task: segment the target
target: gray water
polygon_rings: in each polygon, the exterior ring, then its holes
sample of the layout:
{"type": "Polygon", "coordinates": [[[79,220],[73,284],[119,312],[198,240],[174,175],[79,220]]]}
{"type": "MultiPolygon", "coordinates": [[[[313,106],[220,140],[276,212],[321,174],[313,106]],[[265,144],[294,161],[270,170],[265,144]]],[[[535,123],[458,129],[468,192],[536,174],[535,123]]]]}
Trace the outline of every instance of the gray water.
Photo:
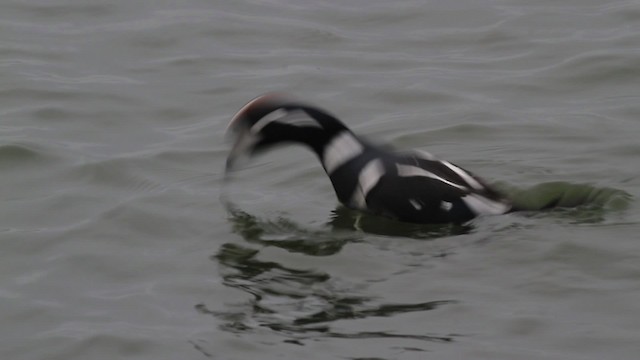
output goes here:
{"type": "MultiPolygon", "coordinates": [[[[397,1],[156,1],[6,0],[0,4],[0,359],[630,359],[640,357],[640,217],[635,199],[640,195],[640,2],[631,0],[526,1],[522,0],[397,1]],[[302,148],[286,148],[258,157],[222,187],[222,173],[228,145],[222,133],[232,114],[251,98],[268,91],[284,91],[330,110],[361,134],[400,148],[421,148],[458,164],[505,188],[528,188],[559,180],[561,190],[587,183],[595,193],[629,194],[633,197],[604,195],[597,203],[572,209],[481,218],[461,227],[414,226],[354,213],[338,206],[332,188],[316,159],[302,148]]],[[[545,192],[535,187],[533,199],[545,192]]]]}

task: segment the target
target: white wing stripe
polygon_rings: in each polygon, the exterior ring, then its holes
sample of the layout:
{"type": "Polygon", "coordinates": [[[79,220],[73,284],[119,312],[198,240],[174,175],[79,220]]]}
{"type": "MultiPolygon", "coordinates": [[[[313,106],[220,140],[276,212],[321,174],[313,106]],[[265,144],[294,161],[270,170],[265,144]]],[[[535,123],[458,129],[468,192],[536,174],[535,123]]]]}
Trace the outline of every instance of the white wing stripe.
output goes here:
{"type": "Polygon", "coordinates": [[[397,164],[398,174],[399,176],[404,177],[421,176],[431,178],[442,182],[448,185],[461,189],[466,190],[467,188],[454,183],[438,176],[421,168],[414,166],[409,165],[397,164]]]}
{"type": "Polygon", "coordinates": [[[343,131],[334,136],[332,140],[327,144],[324,151],[322,160],[325,170],[329,175],[342,165],[361,154],[364,149],[362,145],[354,136],[354,135],[347,131],[343,131]]]}
{"type": "Polygon", "coordinates": [[[454,172],[459,176],[468,184],[472,187],[477,190],[481,190],[485,188],[469,174],[467,172],[460,168],[446,161],[441,161],[441,163],[442,163],[454,172]]]}
{"type": "Polygon", "coordinates": [[[305,113],[299,111],[291,115],[285,119],[281,119],[284,121],[279,121],[287,124],[300,127],[307,126],[322,128],[322,126],[314,119],[309,116],[305,113]]]}

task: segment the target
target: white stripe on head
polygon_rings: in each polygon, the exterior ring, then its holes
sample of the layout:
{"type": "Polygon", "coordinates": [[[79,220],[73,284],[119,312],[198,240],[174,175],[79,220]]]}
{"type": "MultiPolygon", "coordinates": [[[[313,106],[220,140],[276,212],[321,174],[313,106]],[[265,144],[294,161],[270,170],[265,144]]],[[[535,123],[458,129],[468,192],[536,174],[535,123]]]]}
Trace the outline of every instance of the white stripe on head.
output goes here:
{"type": "Polygon", "coordinates": [[[469,185],[473,188],[477,190],[482,190],[486,188],[481,184],[468,173],[464,170],[446,161],[441,161],[441,163],[445,165],[459,176],[469,185]]]}
{"type": "Polygon", "coordinates": [[[401,177],[408,177],[419,176],[426,177],[440,181],[446,184],[462,190],[467,190],[467,188],[463,186],[454,183],[450,181],[436,175],[424,169],[414,166],[410,165],[396,164],[398,171],[398,175],[401,177]]]}
{"type": "Polygon", "coordinates": [[[278,122],[285,123],[291,125],[300,127],[307,126],[322,128],[322,126],[316,119],[309,115],[306,111],[299,109],[294,109],[289,111],[286,117],[279,119],[278,122]]]}
{"type": "Polygon", "coordinates": [[[277,121],[282,118],[286,117],[289,112],[281,108],[279,108],[265,115],[252,126],[251,125],[250,131],[255,134],[260,132],[265,126],[272,122],[277,121]]]}
{"type": "Polygon", "coordinates": [[[366,164],[361,171],[358,178],[358,184],[352,196],[351,203],[356,208],[364,210],[366,209],[366,195],[376,186],[380,179],[385,173],[384,165],[380,159],[373,159],[366,164]]]}
{"type": "Polygon", "coordinates": [[[503,214],[507,212],[510,208],[507,204],[497,201],[492,200],[477,194],[470,194],[461,198],[465,203],[475,214],[480,215],[494,215],[503,214]]]}
{"type": "Polygon", "coordinates": [[[288,111],[282,108],[279,108],[267,114],[254,124],[251,128],[251,132],[258,133],[266,126],[274,122],[301,127],[306,126],[317,127],[321,128],[321,125],[314,119],[305,112],[301,110],[295,110],[288,111]]]}
{"type": "Polygon", "coordinates": [[[329,175],[342,165],[361,154],[364,150],[363,146],[350,131],[342,131],[334,136],[325,147],[322,160],[325,170],[329,175]]]}

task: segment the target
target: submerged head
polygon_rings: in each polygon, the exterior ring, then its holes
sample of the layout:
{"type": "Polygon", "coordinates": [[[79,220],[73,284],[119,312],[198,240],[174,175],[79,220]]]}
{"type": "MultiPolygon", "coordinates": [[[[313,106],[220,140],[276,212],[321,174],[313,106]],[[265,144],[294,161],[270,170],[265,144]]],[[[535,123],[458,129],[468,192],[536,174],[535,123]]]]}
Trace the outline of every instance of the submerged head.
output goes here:
{"type": "Polygon", "coordinates": [[[287,95],[276,93],[270,93],[255,98],[241,108],[233,117],[227,127],[226,134],[234,137],[234,144],[228,156],[226,164],[226,171],[232,170],[238,159],[245,157],[249,157],[274,145],[286,142],[299,142],[312,147],[316,146],[316,141],[320,141],[324,134],[336,132],[346,128],[338,120],[325,112],[313,106],[299,102],[287,95]]]}

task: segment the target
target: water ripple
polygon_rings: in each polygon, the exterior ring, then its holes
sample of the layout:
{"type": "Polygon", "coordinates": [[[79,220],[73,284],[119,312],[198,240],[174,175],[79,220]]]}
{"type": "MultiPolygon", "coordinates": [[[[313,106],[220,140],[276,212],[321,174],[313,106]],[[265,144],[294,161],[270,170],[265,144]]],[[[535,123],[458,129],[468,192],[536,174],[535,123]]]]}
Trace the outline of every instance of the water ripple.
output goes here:
{"type": "Polygon", "coordinates": [[[14,144],[4,144],[0,145],[0,171],[6,171],[15,170],[15,167],[38,164],[42,164],[50,161],[53,157],[49,154],[41,147],[33,144],[21,143],[16,143],[14,144]]]}
{"type": "Polygon", "coordinates": [[[212,259],[221,263],[225,285],[245,291],[254,297],[250,304],[233,306],[237,311],[216,311],[208,309],[204,303],[195,306],[200,313],[213,315],[223,320],[222,330],[241,333],[252,331],[256,326],[265,327],[282,334],[292,341],[300,342],[306,339],[322,337],[360,339],[365,338],[402,338],[451,342],[454,337],[422,334],[401,334],[382,331],[363,331],[355,333],[345,333],[332,330],[330,323],[340,320],[352,320],[373,317],[388,317],[407,313],[433,310],[444,305],[456,303],[450,299],[408,304],[371,304],[375,300],[371,297],[354,294],[354,291],[340,285],[328,274],[310,270],[300,270],[286,267],[274,262],[260,261],[256,257],[260,251],[228,243],[223,245],[219,251],[212,259]]]}
{"type": "Polygon", "coordinates": [[[0,272],[4,275],[0,290],[4,359],[193,358],[417,359],[422,358],[635,358],[638,346],[638,285],[638,202],[640,183],[637,140],[639,112],[638,0],[509,2],[493,1],[354,0],[350,2],[279,0],[225,1],[0,1],[0,272]],[[456,162],[490,180],[504,180],[504,190],[541,208],[563,191],[559,204],[575,205],[578,198],[588,202],[577,208],[482,218],[464,227],[407,225],[338,207],[329,182],[316,161],[302,151],[283,151],[247,170],[235,185],[234,199],[250,199],[232,207],[218,199],[226,150],[222,134],[229,117],[247,100],[267,91],[288,91],[335,112],[359,133],[405,148],[419,147],[456,162]]]}

